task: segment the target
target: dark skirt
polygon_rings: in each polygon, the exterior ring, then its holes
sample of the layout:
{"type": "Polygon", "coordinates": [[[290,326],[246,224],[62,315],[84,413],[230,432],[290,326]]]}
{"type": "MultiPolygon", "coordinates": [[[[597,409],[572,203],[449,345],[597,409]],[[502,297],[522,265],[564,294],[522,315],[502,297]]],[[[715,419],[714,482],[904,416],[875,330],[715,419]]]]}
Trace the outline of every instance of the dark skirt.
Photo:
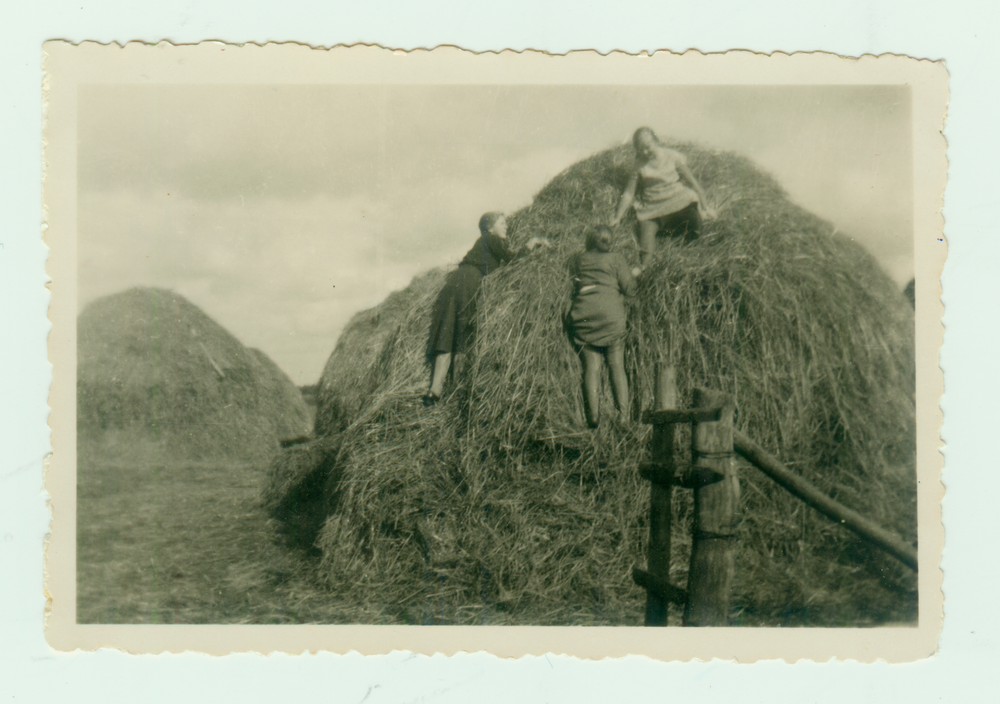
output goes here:
{"type": "Polygon", "coordinates": [[[702,224],[698,201],[694,202],[681,210],[668,215],[656,218],[659,236],[683,238],[687,243],[699,238],[702,224]]]}
{"type": "Polygon", "coordinates": [[[447,352],[454,353],[464,352],[476,317],[476,298],[482,278],[480,270],[476,267],[463,264],[450,273],[439,296],[432,321],[428,354],[434,355],[447,352]]]}
{"type": "Polygon", "coordinates": [[[622,298],[618,291],[603,285],[598,285],[588,292],[579,294],[574,299],[570,314],[572,321],[575,339],[578,345],[589,345],[593,347],[607,347],[624,338],[626,331],[626,314],[622,298]]]}

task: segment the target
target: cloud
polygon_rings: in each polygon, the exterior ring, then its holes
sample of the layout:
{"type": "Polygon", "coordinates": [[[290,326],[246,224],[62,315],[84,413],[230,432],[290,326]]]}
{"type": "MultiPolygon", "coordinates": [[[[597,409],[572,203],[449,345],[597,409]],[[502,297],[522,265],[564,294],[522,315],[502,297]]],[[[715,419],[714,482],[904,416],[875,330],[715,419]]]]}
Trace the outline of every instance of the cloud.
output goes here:
{"type": "Polygon", "coordinates": [[[525,117],[525,94],[516,99],[506,87],[305,86],[91,86],[80,90],[80,183],[85,190],[134,190],[169,193],[197,199],[258,198],[272,197],[307,198],[319,194],[386,196],[396,193],[399,187],[416,179],[490,171],[505,162],[546,147],[544,129],[533,140],[530,120],[542,116],[537,113],[525,117]]]}
{"type": "Polygon", "coordinates": [[[197,199],[163,193],[141,194],[122,189],[93,192],[80,200],[78,245],[80,304],[134,285],[169,287],[188,297],[248,345],[263,349],[300,382],[316,379],[341,330],[354,313],[377,304],[393,291],[405,287],[414,276],[432,267],[456,263],[474,242],[479,215],[490,208],[511,211],[528,204],[533,193],[577,155],[560,150],[545,150],[498,166],[473,178],[443,174],[401,185],[392,198],[371,199],[359,193],[344,198],[318,194],[309,198],[197,199]]]}
{"type": "Polygon", "coordinates": [[[315,381],[343,326],[356,311],[372,306],[428,268],[456,263],[472,244],[479,215],[486,210],[515,211],[564,168],[594,152],[625,141],[639,124],[649,124],[666,136],[741,152],[772,173],[798,203],[859,238],[901,284],[912,276],[910,136],[906,90],[893,88],[529,86],[92,86],[81,90],[79,128],[79,286],[81,303],[135,284],[176,288],[247,343],[267,352],[300,383],[315,381]]]}

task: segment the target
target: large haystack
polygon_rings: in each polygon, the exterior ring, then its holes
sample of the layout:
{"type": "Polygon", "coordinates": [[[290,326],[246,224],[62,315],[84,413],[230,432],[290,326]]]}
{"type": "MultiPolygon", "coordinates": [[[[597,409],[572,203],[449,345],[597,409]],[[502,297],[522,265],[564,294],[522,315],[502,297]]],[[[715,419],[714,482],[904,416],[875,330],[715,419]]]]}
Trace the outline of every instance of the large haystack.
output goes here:
{"type": "Polygon", "coordinates": [[[155,288],[135,288],[91,302],[79,316],[77,385],[78,443],[81,460],[266,460],[278,447],[278,439],[309,433],[308,412],[296,387],[261,351],[247,349],[227,331],[178,294],[155,288]]]}
{"type": "MultiPolygon", "coordinates": [[[[648,456],[646,426],[612,422],[612,403],[605,393],[602,428],[586,432],[579,386],[580,365],[562,325],[571,289],[567,261],[581,246],[585,227],[610,220],[634,159],[631,148],[621,146],[580,162],[562,173],[511,219],[514,243],[539,234],[557,246],[484,279],[477,334],[463,373],[436,408],[424,409],[418,400],[428,375],[424,353],[433,296],[419,280],[404,295],[411,308],[376,325],[378,370],[353,390],[323,381],[319,413],[340,404],[334,394],[358,394],[338,423],[321,426],[338,434],[326,462],[313,459],[298,469],[320,493],[328,514],[315,542],[322,552],[321,571],[334,589],[370,604],[379,619],[418,622],[641,623],[643,593],[629,580],[631,566],[644,563],[649,486],[638,477],[637,465],[648,456]]],[[[861,247],[789,201],[777,183],[742,157],[681,145],[720,213],[696,243],[668,242],[642,278],[630,311],[626,359],[636,410],[651,406],[654,362],[663,357],[673,364],[685,403],[695,386],[711,386],[736,396],[739,428],[831,495],[909,540],[915,539],[913,318],[905,298],[861,247]]],[[[912,617],[914,581],[908,571],[804,507],[750,467],[741,467],[744,523],[738,567],[735,622],[854,624],[912,617]]],[[[682,587],[686,577],[690,493],[676,491],[680,530],[675,531],[674,580],[682,587]]],[[[326,373],[368,353],[364,342],[339,344],[326,373]]],[[[635,222],[629,217],[617,231],[617,248],[636,263],[635,222]]]]}

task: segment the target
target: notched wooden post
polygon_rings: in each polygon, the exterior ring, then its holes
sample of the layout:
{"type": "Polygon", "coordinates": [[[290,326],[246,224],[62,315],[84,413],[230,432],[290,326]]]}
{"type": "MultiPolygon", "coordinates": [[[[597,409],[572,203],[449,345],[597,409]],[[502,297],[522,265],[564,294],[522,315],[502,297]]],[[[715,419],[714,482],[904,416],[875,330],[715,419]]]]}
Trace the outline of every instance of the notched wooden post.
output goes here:
{"type": "Polygon", "coordinates": [[[732,586],[735,569],[736,539],[740,522],[739,509],[740,488],[733,458],[734,450],[733,430],[734,400],[728,394],[706,389],[696,389],[694,399],[695,407],[722,407],[722,412],[718,421],[700,421],[695,424],[692,440],[692,464],[696,474],[717,479],[695,487],[694,506],[693,544],[689,572],[684,620],[685,626],[727,626],[728,622],[732,586]]]}
{"type": "MultiPolygon", "coordinates": [[[[660,465],[661,479],[651,483],[650,530],[647,571],[654,581],[669,585],[670,571],[671,523],[672,511],[670,478],[673,472],[674,438],[675,432],[673,424],[654,425],[651,447],[652,461],[660,465]]],[[[676,409],[677,405],[677,395],[675,369],[661,361],[656,368],[654,408],[658,410],[676,409]]],[[[666,626],[668,614],[668,600],[654,590],[647,590],[645,626],[666,626]]]]}

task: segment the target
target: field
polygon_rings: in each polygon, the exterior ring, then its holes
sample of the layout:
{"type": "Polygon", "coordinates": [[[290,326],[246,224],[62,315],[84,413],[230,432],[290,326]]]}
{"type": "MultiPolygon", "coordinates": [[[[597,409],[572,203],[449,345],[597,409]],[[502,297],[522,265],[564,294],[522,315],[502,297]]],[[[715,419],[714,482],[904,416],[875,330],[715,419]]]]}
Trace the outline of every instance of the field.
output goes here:
{"type": "MultiPolygon", "coordinates": [[[[321,584],[315,570],[316,560],[306,552],[285,546],[258,500],[264,469],[247,464],[140,464],[131,465],[81,465],[78,472],[77,622],[82,623],[135,624],[199,624],[402,623],[426,625],[469,621],[468,614],[443,614],[428,606],[414,609],[382,603],[377,593],[356,594],[351,598],[338,597],[321,584]]],[[[633,615],[592,625],[641,625],[642,604],[638,593],[633,615]]],[[[476,607],[477,622],[501,625],[508,621],[504,614],[476,607]]],[[[546,622],[545,614],[537,614],[538,623],[546,622]]]]}
{"type": "MultiPolygon", "coordinates": [[[[265,477],[264,469],[247,464],[137,464],[131,465],[81,465],[78,474],[78,623],[185,624],[399,623],[424,625],[450,623],[504,625],[513,621],[503,610],[478,604],[444,613],[418,594],[406,604],[384,604],[377,591],[338,595],[323,585],[317,572],[315,555],[283,545],[275,523],[259,505],[260,485],[265,477]]],[[[519,615],[518,623],[640,626],[643,616],[643,593],[635,587],[633,599],[598,618],[569,604],[551,604],[551,610],[519,615]]],[[[839,609],[787,614],[778,622],[784,626],[821,625],[878,625],[849,585],[839,585],[842,596],[839,609]]],[[[913,622],[915,602],[901,593],[898,613],[883,613],[880,622],[913,622]]],[[[743,613],[742,625],[758,625],[751,614],[743,613]]],[[[679,610],[672,609],[670,625],[679,625],[679,610]]]]}
{"type": "Polygon", "coordinates": [[[81,465],[78,474],[77,621],[81,623],[199,624],[216,623],[255,623],[266,624],[349,621],[364,617],[355,604],[339,608],[311,585],[306,562],[279,548],[270,522],[257,505],[262,470],[246,464],[189,464],[81,465]]]}

